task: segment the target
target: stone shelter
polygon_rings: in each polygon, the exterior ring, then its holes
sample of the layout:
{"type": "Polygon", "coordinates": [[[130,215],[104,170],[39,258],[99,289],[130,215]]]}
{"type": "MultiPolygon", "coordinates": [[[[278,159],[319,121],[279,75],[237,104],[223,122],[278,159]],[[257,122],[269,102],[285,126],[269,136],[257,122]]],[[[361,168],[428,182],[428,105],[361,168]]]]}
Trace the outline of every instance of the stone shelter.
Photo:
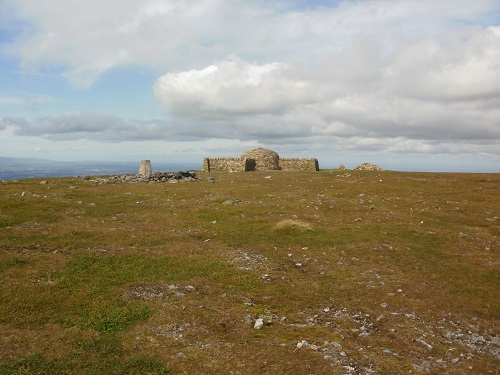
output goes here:
{"type": "Polygon", "coordinates": [[[261,171],[282,170],[286,171],[301,170],[319,171],[319,164],[317,159],[313,158],[280,158],[278,154],[274,151],[263,148],[257,148],[257,149],[246,151],[238,158],[226,158],[222,157],[210,158],[205,158],[203,162],[202,172],[221,171],[235,172],[242,171],[261,171]]]}

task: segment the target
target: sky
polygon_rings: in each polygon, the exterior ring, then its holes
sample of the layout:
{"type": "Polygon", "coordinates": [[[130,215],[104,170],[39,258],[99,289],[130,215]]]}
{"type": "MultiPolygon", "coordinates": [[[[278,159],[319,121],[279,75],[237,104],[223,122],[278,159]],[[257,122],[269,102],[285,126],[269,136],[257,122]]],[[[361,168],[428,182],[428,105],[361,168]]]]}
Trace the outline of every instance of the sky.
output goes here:
{"type": "Polygon", "coordinates": [[[145,159],[165,163],[192,163],[200,168],[204,157],[236,157],[247,150],[262,147],[276,151],[282,157],[317,157],[321,168],[334,168],[343,163],[348,169],[368,161],[389,170],[416,171],[500,172],[500,0],[312,0],[0,0],[0,157],[34,157],[65,161],[139,161],[145,159]]]}

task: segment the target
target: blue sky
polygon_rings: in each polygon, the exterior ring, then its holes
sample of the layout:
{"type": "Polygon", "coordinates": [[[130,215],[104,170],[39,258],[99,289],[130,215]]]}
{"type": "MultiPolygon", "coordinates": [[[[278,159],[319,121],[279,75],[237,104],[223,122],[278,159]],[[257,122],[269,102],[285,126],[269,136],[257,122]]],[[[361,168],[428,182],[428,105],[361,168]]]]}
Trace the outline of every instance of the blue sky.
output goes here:
{"type": "Polygon", "coordinates": [[[408,170],[500,172],[500,3],[494,0],[365,0],[349,1],[109,0],[67,1],[49,0],[0,0],[0,156],[79,160],[136,161],[144,159],[160,162],[188,162],[200,167],[204,156],[237,156],[249,149],[265,146],[285,157],[317,157],[322,168],[373,162],[387,169],[408,170]]]}

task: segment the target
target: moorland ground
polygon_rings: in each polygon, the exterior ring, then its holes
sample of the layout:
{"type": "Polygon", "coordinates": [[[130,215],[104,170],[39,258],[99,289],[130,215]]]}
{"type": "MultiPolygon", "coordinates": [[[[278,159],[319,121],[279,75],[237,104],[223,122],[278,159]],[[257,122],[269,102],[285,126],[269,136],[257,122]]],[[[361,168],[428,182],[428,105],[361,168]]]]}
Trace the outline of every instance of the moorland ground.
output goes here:
{"type": "Polygon", "coordinates": [[[0,182],[0,374],[211,374],[393,374],[408,373],[497,374],[499,366],[500,246],[500,174],[416,173],[326,170],[317,172],[198,173],[198,182],[101,184],[80,178],[55,178],[42,185],[39,179],[0,182]]]}

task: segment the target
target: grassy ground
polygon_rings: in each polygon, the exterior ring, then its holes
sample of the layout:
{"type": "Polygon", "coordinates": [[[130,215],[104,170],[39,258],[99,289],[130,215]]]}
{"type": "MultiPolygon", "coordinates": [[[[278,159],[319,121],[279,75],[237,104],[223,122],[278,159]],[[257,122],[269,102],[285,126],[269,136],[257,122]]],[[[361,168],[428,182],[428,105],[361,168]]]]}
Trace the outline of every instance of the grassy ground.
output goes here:
{"type": "Polygon", "coordinates": [[[498,374],[500,359],[498,318],[500,303],[500,175],[335,171],[315,172],[265,172],[200,174],[198,182],[142,184],[98,184],[78,178],[59,178],[40,185],[40,180],[0,181],[0,374],[11,374],[394,374],[409,373],[498,374]],[[263,328],[254,329],[256,320],[262,319],[263,328]]]}

